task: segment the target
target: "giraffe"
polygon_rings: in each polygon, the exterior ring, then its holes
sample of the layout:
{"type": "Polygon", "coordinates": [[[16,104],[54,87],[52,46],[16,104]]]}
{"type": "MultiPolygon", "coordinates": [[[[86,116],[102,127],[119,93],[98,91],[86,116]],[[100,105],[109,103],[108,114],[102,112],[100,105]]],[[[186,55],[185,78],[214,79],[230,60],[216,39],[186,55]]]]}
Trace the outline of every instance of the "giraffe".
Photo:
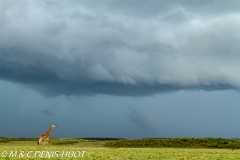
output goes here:
{"type": "Polygon", "coordinates": [[[42,146],[42,151],[44,148],[45,143],[47,140],[48,146],[48,150],[49,148],[49,143],[50,135],[53,129],[54,128],[58,127],[53,123],[50,128],[45,134],[41,135],[37,143],[38,143],[38,148],[41,148],[41,144],[42,146]]]}

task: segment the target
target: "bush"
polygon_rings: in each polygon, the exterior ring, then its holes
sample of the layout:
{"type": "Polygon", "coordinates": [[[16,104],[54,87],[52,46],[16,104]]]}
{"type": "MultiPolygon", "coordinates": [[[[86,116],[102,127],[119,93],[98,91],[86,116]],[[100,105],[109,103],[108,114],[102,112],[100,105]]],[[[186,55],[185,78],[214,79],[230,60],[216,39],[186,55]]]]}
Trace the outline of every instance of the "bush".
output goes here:
{"type": "Polygon", "coordinates": [[[4,143],[9,142],[9,139],[4,137],[0,137],[0,143],[4,143]]]}
{"type": "Polygon", "coordinates": [[[135,148],[139,148],[143,147],[152,148],[159,148],[163,147],[174,148],[231,148],[240,149],[240,141],[238,140],[229,139],[215,138],[171,138],[169,139],[148,139],[128,140],[119,140],[105,143],[104,146],[109,147],[116,147],[135,148]]]}

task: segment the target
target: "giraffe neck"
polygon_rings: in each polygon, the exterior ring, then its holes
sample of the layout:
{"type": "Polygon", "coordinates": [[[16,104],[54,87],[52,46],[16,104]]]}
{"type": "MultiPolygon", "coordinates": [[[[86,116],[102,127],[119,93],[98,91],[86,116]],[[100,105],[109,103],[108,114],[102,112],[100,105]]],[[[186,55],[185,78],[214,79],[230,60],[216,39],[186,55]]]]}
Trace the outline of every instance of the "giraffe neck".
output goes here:
{"type": "Polygon", "coordinates": [[[50,134],[52,132],[53,128],[52,126],[49,130],[50,134]]]}
{"type": "Polygon", "coordinates": [[[48,132],[49,132],[50,135],[53,129],[52,125],[51,127],[48,132]]]}
{"type": "Polygon", "coordinates": [[[53,129],[53,127],[52,127],[43,135],[49,136],[51,133],[53,129]]]}

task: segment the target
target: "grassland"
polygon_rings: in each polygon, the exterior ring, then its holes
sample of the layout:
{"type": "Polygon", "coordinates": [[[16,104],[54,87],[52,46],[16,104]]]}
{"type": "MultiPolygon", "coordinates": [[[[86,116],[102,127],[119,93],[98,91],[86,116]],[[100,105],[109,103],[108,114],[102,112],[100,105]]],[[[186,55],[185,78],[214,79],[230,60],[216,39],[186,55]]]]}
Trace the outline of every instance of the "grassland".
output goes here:
{"type": "Polygon", "coordinates": [[[52,139],[51,142],[50,149],[46,146],[41,157],[40,152],[37,147],[36,139],[6,139],[1,141],[0,146],[0,159],[9,159],[7,160],[16,159],[73,159],[96,160],[109,160],[107,159],[116,160],[142,160],[149,159],[156,160],[160,159],[173,160],[200,160],[204,159],[213,160],[225,160],[240,159],[240,149],[225,149],[187,148],[150,148],[146,147],[138,148],[130,148],[104,147],[106,143],[113,142],[117,141],[114,139],[66,139],[62,138],[60,139],[52,139]],[[75,153],[75,156],[71,153],[75,153]],[[45,154],[48,152],[50,154],[45,154]]]}

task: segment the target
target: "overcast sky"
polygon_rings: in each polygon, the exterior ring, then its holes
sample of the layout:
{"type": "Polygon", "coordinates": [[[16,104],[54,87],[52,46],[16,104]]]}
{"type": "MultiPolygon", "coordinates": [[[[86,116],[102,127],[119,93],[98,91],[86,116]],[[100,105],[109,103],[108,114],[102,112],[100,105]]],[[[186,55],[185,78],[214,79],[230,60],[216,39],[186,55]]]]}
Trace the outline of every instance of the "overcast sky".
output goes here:
{"type": "Polygon", "coordinates": [[[79,0],[44,0],[40,1],[14,0],[0,0],[0,136],[11,137],[38,137],[48,130],[53,122],[58,126],[52,133],[52,137],[112,137],[131,138],[154,137],[221,137],[240,138],[240,100],[239,96],[240,82],[240,13],[239,9],[240,1],[236,0],[173,0],[169,1],[159,0],[103,0],[99,1],[79,0]]]}

